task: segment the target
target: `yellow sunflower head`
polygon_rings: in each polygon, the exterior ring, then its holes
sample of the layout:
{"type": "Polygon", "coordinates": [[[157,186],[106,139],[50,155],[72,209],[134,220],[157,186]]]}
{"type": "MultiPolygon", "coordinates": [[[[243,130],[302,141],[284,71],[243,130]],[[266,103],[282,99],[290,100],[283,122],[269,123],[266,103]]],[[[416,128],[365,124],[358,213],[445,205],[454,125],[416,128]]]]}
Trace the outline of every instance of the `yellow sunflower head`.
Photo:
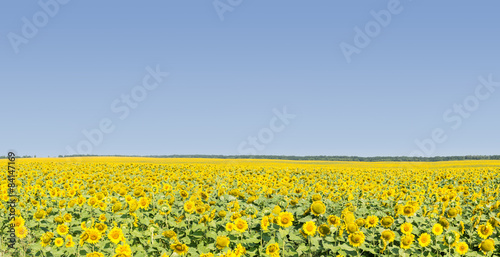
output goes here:
{"type": "Polygon", "coordinates": [[[176,253],[179,255],[183,255],[187,254],[189,248],[188,247],[188,246],[179,242],[178,242],[174,244],[169,245],[171,246],[169,247],[176,253]]]}
{"type": "Polygon", "coordinates": [[[423,247],[427,247],[431,242],[431,238],[430,234],[426,233],[422,233],[418,239],[419,245],[423,247]]]}
{"type": "Polygon", "coordinates": [[[480,237],[484,239],[488,238],[493,232],[493,227],[489,224],[491,223],[486,223],[485,225],[481,225],[477,228],[477,232],[480,237]]]}
{"type": "Polygon", "coordinates": [[[288,212],[283,212],[279,214],[278,219],[278,225],[279,225],[286,228],[292,226],[292,224],[294,220],[294,218],[292,214],[288,212]]]}
{"type": "Polygon", "coordinates": [[[406,223],[408,222],[401,224],[401,232],[406,235],[411,234],[411,233],[413,229],[413,227],[411,223],[406,223]]]}
{"type": "Polygon", "coordinates": [[[392,242],[395,238],[395,233],[393,231],[389,230],[384,230],[381,234],[381,239],[384,241],[388,243],[392,242]]]}
{"type": "Polygon", "coordinates": [[[230,239],[228,237],[224,236],[218,236],[216,240],[216,247],[221,250],[225,248],[229,245],[230,241],[230,239]]]}
{"type": "Polygon", "coordinates": [[[381,224],[382,226],[386,228],[388,228],[394,223],[394,219],[392,217],[388,216],[387,216],[383,218],[382,217],[381,224]]]}
{"type": "Polygon", "coordinates": [[[330,227],[328,225],[324,224],[323,224],[318,227],[318,231],[320,235],[320,236],[324,236],[328,235],[331,231],[330,232],[330,227]]]}
{"type": "Polygon", "coordinates": [[[316,232],[316,226],[314,222],[315,221],[308,221],[303,225],[302,229],[305,234],[310,236],[314,236],[316,232]]]}
{"type": "Polygon", "coordinates": [[[441,235],[443,232],[443,228],[441,224],[437,223],[433,225],[432,229],[432,233],[435,235],[441,235]]]}
{"type": "Polygon", "coordinates": [[[325,213],[326,211],[326,207],[324,203],[320,201],[317,201],[313,202],[310,208],[312,213],[313,214],[317,216],[318,216],[325,213]]]}
{"type": "Polygon", "coordinates": [[[248,229],[248,225],[247,221],[241,218],[239,218],[235,220],[234,223],[235,224],[234,229],[235,230],[242,233],[246,231],[248,229]]]}
{"type": "Polygon", "coordinates": [[[486,239],[480,243],[479,248],[482,252],[486,254],[495,250],[495,243],[493,239],[486,239]]]}
{"type": "Polygon", "coordinates": [[[279,256],[279,250],[280,252],[279,245],[278,243],[273,243],[275,244],[271,244],[266,247],[266,254],[268,254],[270,256],[279,256]]]}
{"type": "Polygon", "coordinates": [[[456,246],[455,250],[457,250],[455,251],[461,255],[463,255],[467,253],[469,248],[467,244],[464,242],[459,242],[456,246]]]}
{"type": "Polygon", "coordinates": [[[363,232],[359,231],[354,233],[353,233],[349,235],[348,239],[350,244],[355,247],[359,247],[364,242],[365,238],[363,232]]]}
{"type": "Polygon", "coordinates": [[[411,246],[414,240],[414,235],[410,234],[406,234],[401,238],[401,242],[400,247],[403,249],[409,249],[411,246]]]}

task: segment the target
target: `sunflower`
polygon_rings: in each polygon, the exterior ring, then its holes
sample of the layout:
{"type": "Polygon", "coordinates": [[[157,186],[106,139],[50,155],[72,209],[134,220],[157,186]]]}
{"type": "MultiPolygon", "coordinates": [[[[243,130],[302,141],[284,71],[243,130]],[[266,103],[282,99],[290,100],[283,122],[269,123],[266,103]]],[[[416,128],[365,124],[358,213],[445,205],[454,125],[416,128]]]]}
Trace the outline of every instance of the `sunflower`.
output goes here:
{"type": "Polygon", "coordinates": [[[460,238],[460,233],[456,231],[448,231],[443,238],[443,241],[446,246],[450,245],[452,247],[456,246],[460,238]]]}
{"type": "Polygon", "coordinates": [[[40,209],[36,211],[34,215],[34,218],[38,221],[39,221],[45,217],[47,213],[46,212],[46,211],[40,209]]]}
{"type": "Polygon", "coordinates": [[[240,244],[238,244],[234,250],[234,251],[237,256],[241,256],[245,254],[246,254],[246,248],[245,248],[240,244]]]}
{"type": "Polygon", "coordinates": [[[50,236],[46,233],[42,235],[40,239],[42,247],[44,247],[50,244],[52,237],[50,236]]]}
{"type": "Polygon", "coordinates": [[[108,239],[109,237],[110,241],[114,243],[114,244],[118,244],[120,241],[125,242],[125,239],[121,228],[115,227],[108,233],[108,239]]]}
{"type": "Polygon", "coordinates": [[[263,216],[262,220],[261,221],[261,226],[262,230],[267,231],[268,229],[269,224],[270,226],[270,221],[268,216],[263,216]]]}
{"type": "Polygon", "coordinates": [[[477,230],[478,235],[482,238],[485,239],[489,237],[493,232],[493,227],[488,223],[485,224],[487,225],[480,225],[477,230]]]}
{"type": "Polygon", "coordinates": [[[302,229],[305,234],[310,236],[314,236],[316,232],[316,228],[317,228],[314,222],[315,221],[309,221],[305,223],[304,224],[302,228],[302,229]]]}
{"type": "Polygon", "coordinates": [[[142,186],[138,186],[134,189],[133,194],[136,198],[137,197],[144,195],[144,188],[143,190],[142,186]]]}
{"type": "Polygon", "coordinates": [[[242,216],[240,212],[237,212],[232,214],[230,220],[231,218],[232,223],[233,222],[239,218],[243,217],[242,216]]]}
{"type": "Polygon", "coordinates": [[[132,198],[128,203],[129,207],[129,212],[132,213],[134,212],[138,209],[139,205],[137,201],[137,200],[132,198]]]}
{"type": "Polygon", "coordinates": [[[229,245],[230,241],[230,239],[228,237],[224,236],[218,236],[216,240],[216,247],[221,250],[225,248],[229,245]]]}
{"type": "Polygon", "coordinates": [[[100,240],[101,236],[100,232],[96,229],[95,228],[91,228],[86,231],[88,233],[88,237],[87,242],[94,244],[95,244],[100,240]]]}
{"type": "Polygon", "coordinates": [[[68,223],[72,221],[72,215],[70,213],[66,213],[63,217],[64,221],[68,223]]]}
{"type": "Polygon", "coordinates": [[[141,197],[139,200],[139,208],[144,209],[145,209],[149,206],[150,202],[149,198],[145,197],[141,197]]]}
{"type": "Polygon", "coordinates": [[[347,232],[350,234],[357,232],[359,229],[358,225],[355,223],[349,223],[351,224],[347,224],[346,227],[347,232]]]}
{"type": "Polygon", "coordinates": [[[284,228],[292,226],[292,224],[294,220],[294,218],[292,214],[288,212],[283,212],[279,214],[278,219],[278,225],[284,227],[284,228]]]}
{"type": "Polygon", "coordinates": [[[54,244],[58,247],[60,247],[64,244],[64,240],[61,238],[57,238],[54,240],[54,244]]]}
{"type": "Polygon", "coordinates": [[[344,223],[347,224],[354,223],[356,219],[355,218],[354,214],[353,213],[348,211],[349,212],[344,213],[343,216],[344,223]]]}
{"type": "Polygon", "coordinates": [[[455,251],[461,255],[463,255],[467,253],[469,248],[467,244],[464,242],[459,242],[456,246],[455,250],[457,250],[455,251]]]}
{"type": "Polygon", "coordinates": [[[441,235],[443,232],[443,228],[441,224],[437,223],[433,225],[432,229],[432,233],[435,235],[441,235]]]}
{"type": "Polygon", "coordinates": [[[67,235],[66,238],[66,245],[64,246],[68,247],[66,248],[73,247],[75,244],[73,240],[73,237],[71,235],[67,235]]]}
{"type": "Polygon", "coordinates": [[[276,205],[273,209],[272,212],[275,216],[278,216],[281,211],[282,211],[280,206],[276,205]]]}
{"type": "Polygon", "coordinates": [[[418,239],[419,245],[422,247],[427,247],[431,242],[431,236],[427,233],[422,233],[418,239]]]}
{"type": "Polygon", "coordinates": [[[279,248],[279,244],[277,243],[273,243],[275,244],[271,244],[266,247],[266,254],[270,256],[271,257],[279,257],[279,253],[280,249],[279,248]]]}
{"type": "Polygon", "coordinates": [[[488,254],[487,253],[495,250],[495,243],[493,239],[487,239],[483,241],[479,244],[480,251],[481,250],[484,254],[488,254]]]}
{"type": "Polygon", "coordinates": [[[382,217],[381,224],[382,226],[386,228],[388,228],[394,223],[394,219],[392,217],[388,216],[387,216],[383,218],[382,217]]]}
{"type": "Polygon", "coordinates": [[[206,211],[204,207],[205,206],[199,206],[195,208],[196,213],[198,214],[202,214],[206,211]]]}
{"type": "Polygon", "coordinates": [[[457,216],[459,213],[459,209],[455,207],[453,207],[449,209],[447,213],[447,214],[449,218],[453,218],[457,216]]]}
{"type": "Polygon", "coordinates": [[[342,223],[341,222],[340,218],[334,215],[329,215],[327,220],[329,225],[338,226],[342,223]]]}
{"type": "Polygon", "coordinates": [[[115,213],[121,210],[122,210],[122,204],[119,202],[115,202],[117,203],[114,203],[112,207],[112,211],[115,213]]]}
{"type": "Polygon", "coordinates": [[[21,217],[15,217],[12,221],[12,225],[13,223],[15,227],[19,227],[24,226],[25,222],[25,220],[21,217]]]}
{"type": "Polygon", "coordinates": [[[318,194],[316,194],[312,196],[312,198],[313,202],[320,201],[322,198],[322,196],[318,194]]]}
{"type": "Polygon", "coordinates": [[[241,218],[239,218],[234,221],[235,226],[234,229],[235,230],[242,233],[246,231],[248,229],[248,225],[247,221],[241,218]]]}
{"type": "Polygon", "coordinates": [[[447,219],[443,217],[442,216],[439,220],[439,224],[441,224],[444,229],[448,229],[449,227],[449,223],[447,219]]]}
{"type": "Polygon", "coordinates": [[[377,226],[379,220],[378,217],[374,216],[368,216],[366,220],[366,227],[369,228],[377,226]]]}
{"type": "Polygon", "coordinates": [[[362,227],[366,224],[366,220],[362,218],[358,218],[355,222],[358,227],[362,227]]]}
{"type": "Polygon", "coordinates": [[[87,200],[88,205],[94,207],[97,203],[98,205],[98,201],[97,198],[93,197],[92,197],[90,198],[89,198],[88,202],[87,200]]]}
{"type": "Polygon", "coordinates": [[[189,213],[193,213],[195,210],[195,203],[191,201],[186,201],[184,205],[184,208],[185,212],[189,213]]]}
{"type": "Polygon", "coordinates": [[[161,234],[164,236],[170,239],[176,238],[177,236],[177,235],[174,231],[170,230],[166,231],[165,231],[161,234]]]}
{"type": "Polygon", "coordinates": [[[403,210],[404,206],[400,204],[397,204],[394,208],[395,215],[396,217],[402,214],[403,214],[403,210]]]}
{"type": "Polygon", "coordinates": [[[63,224],[59,225],[57,227],[57,233],[61,235],[64,235],[68,233],[69,229],[67,225],[63,224]]]}
{"type": "Polygon", "coordinates": [[[414,235],[411,234],[407,234],[401,238],[401,242],[400,247],[403,249],[409,249],[411,246],[414,240],[414,235]]]}
{"type": "Polygon", "coordinates": [[[107,227],[107,225],[103,223],[97,223],[95,226],[96,229],[102,234],[106,231],[107,227]]]}
{"type": "Polygon", "coordinates": [[[186,199],[189,195],[185,190],[182,190],[178,193],[180,194],[182,198],[186,199]]]}
{"type": "Polygon", "coordinates": [[[189,248],[188,247],[186,244],[181,244],[180,242],[176,242],[178,243],[172,244],[171,243],[170,248],[176,253],[179,255],[185,255],[188,251],[189,248]]]}
{"type": "Polygon", "coordinates": [[[320,236],[324,236],[328,235],[331,231],[330,232],[330,227],[328,225],[324,224],[323,224],[318,227],[318,231],[320,235],[320,236]]]}
{"type": "Polygon", "coordinates": [[[60,216],[58,216],[54,218],[54,223],[60,224],[64,223],[64,219],[60,216]]]}
{"type": "Polygon", "coordinates": [[[389,230],[384,230],[381,234],[381,238],[384,242],[389,243],[393,241],[394,241],[395,237],[395,233],[393,231],[389,230]]]}
{"type": "Polygon", "coordinates": [[[15,227],[15,233],[16,237],[21,238],[21,239],[26,237],[28,233],[28,232],[27,228],[23,225],[24,226],[15,227]]]}
{"type": "Polygon", "coordinates": [[[406,235],[411,234],[411,233],[413,229],[413,227],[411,223],[406,223],[408,222],[401,224],[401,232],[406,235]]]}
{"type": "Polygon", "coordinates": [[[313,215],[319,216],[320,215],[325,213],[326,209],[326,207],[324,203],[320,201],[316,201],[314,202],[313,202],[310,208],[313,215]]]}
{"type": "Polygon", "coordinates": [[[230,231],[229,232],[233,230],[235,226],[234,224],[229,222],[230,223],[227,223],[225,227],[226,231],[230,231]]]}
{"type": "Polygon", "coordinates": [[[349,235],[348,239],[350,244],[355,247],[359,247],[364,242],[365,238],[363,232],[359,231],[354,233],[353,233],[349,235]]]}
{"type": "Polygon", "coordinates": [[[493,228],[499,227],[500,226],[500,222],[494,217],[490,217],[490,220],[489,218],[488,222],[493,228]]]}
{"type": "Polygon", "coordinates": [[[412,205],[411,205],[408,204],[403,207],[402,214],[406,216],[411,216],[415,214],[416,210],[416,208],[412,205]]]}
{"type": "Polygon", "coordinates": [[[79,242],[80,246],[83,246],[84,242],[86,242],[88,240],[89,236],[88,232],[86,231],[88,230],[84,230],[84,231],[80,236],[80,240],[79,242]]]}
{"type": "Polygon", "coordinates": [[[126,256],[130,256],[132,255],[132,251],[129,245],[127,244],[122,244],[124,245],[119,245],[115,250],[116,253],[118,254],[122,254],[126,256]]]}

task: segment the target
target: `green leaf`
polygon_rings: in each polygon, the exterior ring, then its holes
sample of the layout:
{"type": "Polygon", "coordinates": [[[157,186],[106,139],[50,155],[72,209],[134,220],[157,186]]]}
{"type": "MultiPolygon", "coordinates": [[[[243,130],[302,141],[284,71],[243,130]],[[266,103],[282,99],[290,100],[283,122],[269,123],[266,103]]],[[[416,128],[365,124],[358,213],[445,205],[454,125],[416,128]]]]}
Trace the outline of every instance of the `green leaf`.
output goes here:
{"type": "Polygon", "coordinates": [[[290,240],[295,241],[303,241],[304,239],[304,237],[300,235],[300,236],[296,234],[293,233],[289,234],[289,236],[290,240]]]}
{"type": "Polygon", "coordinates": [[[347,244],[342,244],[341,243],[340,248],[347,251],[356,251],[355,248],[352,247],[347,244]]]}
{"type": "Polygon", "coordinates": [[[288,230],[282,229],[280,229],[279,232],[279,234],[281,238],[285,238],[288,234],[288,230]]]}
{"type": "Polygon", "coordinates": [[[206,235],[206,236],[215,240],[216,240],[217,236],[216,232],[212,231],[209,231],[206,235]]]}
{"type": "Polygon", "coordinates": [[[303,244],[302,244],[295,250],[300,254],[302,254],[304,252],[308,251],[308,247],[303,244]]]}
{"type": "Polygon", "coordinates": [[[210,252],[209,251],[209,250],[205,245],[204,247],[203,243],[200,243],[197,247],[198,251],[201,254],[210,252]]]}

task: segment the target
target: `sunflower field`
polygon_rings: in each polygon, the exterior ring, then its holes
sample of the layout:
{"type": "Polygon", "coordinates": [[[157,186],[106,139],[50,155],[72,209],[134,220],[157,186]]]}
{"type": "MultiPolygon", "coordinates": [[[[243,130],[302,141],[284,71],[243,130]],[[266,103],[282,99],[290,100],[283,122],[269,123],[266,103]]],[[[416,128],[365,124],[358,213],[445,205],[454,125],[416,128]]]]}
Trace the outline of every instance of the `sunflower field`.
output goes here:
{"type": "Polygon", "coordinates": [[[16,191],[19,196],[13,220],[9,219],[7,160],[0,160],[1,173],[0,210],[0,256],[93,256],[152,256],[159,257],[174,256],[229,257],[252,256],[459,256],[500,256],[500,161],[464,161],[424,163],[378,162],[330,162],[308,161],[131,158],[117,157],[87,157],[83,158],[49,158],[19,159],[16,163],[16,191]],[[11,231],[15,231],[15,248],[7,246],[12,235],[11,231]]]}

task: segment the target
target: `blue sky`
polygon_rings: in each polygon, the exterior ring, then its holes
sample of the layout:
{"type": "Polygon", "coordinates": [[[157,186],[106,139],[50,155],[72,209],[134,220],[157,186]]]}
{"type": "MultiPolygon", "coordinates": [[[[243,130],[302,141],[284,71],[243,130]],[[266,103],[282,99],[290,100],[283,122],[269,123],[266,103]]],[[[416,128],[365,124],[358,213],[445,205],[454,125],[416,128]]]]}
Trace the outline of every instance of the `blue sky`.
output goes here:
{"type": "Polygon", "coordinates": [[[54,156],[72,153],[144,155],[183,154],[228,154],[401,156],[406,155],[436,156],[449,155],[500,154],[500,86],[500,21],[498,1],[465,2],[449,1],[288,1],[215,1],[218,11],[212,1],[44,1],[3,1],[0,5],[0,79],[2,122],[0,133],[0,156],[12,149],[21,155],[54,156]],[[133,95],[137,101],[127,105],[121,95],[133,95]],[[348,45],[358,53],[346,54],[341,45],[348,45]],[[156,68],[162,76],[158,81],[150,74],[156,68]],[[156,83],[156,89],[145,88],[156,83]],[[366,45],[357,44],[364,38],[366,45]]]}

